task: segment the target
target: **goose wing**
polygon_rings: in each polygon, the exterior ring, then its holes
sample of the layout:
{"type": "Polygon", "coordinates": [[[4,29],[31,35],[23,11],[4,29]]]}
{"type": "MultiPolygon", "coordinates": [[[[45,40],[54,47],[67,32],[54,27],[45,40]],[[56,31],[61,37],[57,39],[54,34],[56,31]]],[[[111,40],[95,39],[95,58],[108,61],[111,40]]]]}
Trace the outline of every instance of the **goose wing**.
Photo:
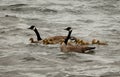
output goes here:
{"type": "Polygon", "coordinates": [[[71,45],[67,46],[66,47],[69,52],[76,52],[81,53],[85,53],[85,51],[93,49],[95,49],[95,47],[91,47],[83,46],[69,46],[71,45]]]}

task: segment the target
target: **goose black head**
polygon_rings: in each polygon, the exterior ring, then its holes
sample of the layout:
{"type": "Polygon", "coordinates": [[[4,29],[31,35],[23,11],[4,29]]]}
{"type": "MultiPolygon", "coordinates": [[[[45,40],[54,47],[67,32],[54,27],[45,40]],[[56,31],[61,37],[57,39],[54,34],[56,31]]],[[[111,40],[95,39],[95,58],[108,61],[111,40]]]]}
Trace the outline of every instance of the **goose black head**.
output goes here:
{"type": "Polygon", "coordinates": [[[63,30],[71,31],[73,29],[70,27],[68,27],[63,30]]]}
{"type": "Polygon", "coordinates": [[[28,28],[28,29],[35,30],[36,27],[33,25],[28,28]]]}

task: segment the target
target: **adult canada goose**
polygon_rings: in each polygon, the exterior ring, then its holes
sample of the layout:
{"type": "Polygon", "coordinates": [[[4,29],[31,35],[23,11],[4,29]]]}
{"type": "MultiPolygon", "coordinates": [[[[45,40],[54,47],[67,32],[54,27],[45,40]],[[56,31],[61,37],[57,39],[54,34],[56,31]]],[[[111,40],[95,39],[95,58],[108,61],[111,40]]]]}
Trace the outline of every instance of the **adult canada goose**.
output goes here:
{"type": "Polygon", "coordinates": [[[61,45],[60,48],[62,52],[71,52],[84,53],[88,53],[85,51],[95,49],[95,47],[82,46],[78,45],[69,45],[67,44],[72,32],[72,28],[70,27],[68,27],[64,30],[67,30],[69,32],[67,37],[66,37],[64,41],[61,45]]]}
{"type": "MultiPolygon", "coordinates": [[[[42,41],[43,44],[55,44],[59,43],[63,41],[63,39],[64,39],[68,36],[56,36],[50,37],[43,39],[41,37],[36,27],[32,25],[33,26],[31,26],[27,29],[30,29],[34,31],[37,37],[37,41],[42,41]]],[[[69,38],[76,40],[78,38],[74,37],[70,36],[72,37],[69,38]]]]}

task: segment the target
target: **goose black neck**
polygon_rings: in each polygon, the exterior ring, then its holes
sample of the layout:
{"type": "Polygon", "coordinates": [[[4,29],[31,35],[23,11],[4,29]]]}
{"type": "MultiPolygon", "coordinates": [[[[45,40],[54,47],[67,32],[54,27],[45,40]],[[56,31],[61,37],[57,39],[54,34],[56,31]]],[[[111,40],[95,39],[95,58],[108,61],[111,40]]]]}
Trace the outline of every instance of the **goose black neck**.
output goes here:
{"type": "Polygon", "coordinates": [[[41,38],[39,33],[37,29],[35,27],[34,31],[36,34],[38,42],[40,40],[42,40],[42,38],[41,38]]]}
{"type": "Polygon", "coordinates": [[[72,31],[73,30],[69,31],[68,35],[65,40],[64,42],[67,46],[67,43],[71,35],[72,31]]]}

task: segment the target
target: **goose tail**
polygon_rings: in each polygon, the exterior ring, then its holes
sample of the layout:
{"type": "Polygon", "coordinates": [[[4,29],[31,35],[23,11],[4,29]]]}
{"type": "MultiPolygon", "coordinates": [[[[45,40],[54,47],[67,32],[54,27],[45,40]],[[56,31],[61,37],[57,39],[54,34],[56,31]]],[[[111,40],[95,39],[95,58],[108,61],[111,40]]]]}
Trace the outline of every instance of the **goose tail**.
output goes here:
{"type": "Polygon", "coordinates": [[[84,49],[89,50],[91,50],[97,48],[95,47],[87,47],[84,49]]]}

